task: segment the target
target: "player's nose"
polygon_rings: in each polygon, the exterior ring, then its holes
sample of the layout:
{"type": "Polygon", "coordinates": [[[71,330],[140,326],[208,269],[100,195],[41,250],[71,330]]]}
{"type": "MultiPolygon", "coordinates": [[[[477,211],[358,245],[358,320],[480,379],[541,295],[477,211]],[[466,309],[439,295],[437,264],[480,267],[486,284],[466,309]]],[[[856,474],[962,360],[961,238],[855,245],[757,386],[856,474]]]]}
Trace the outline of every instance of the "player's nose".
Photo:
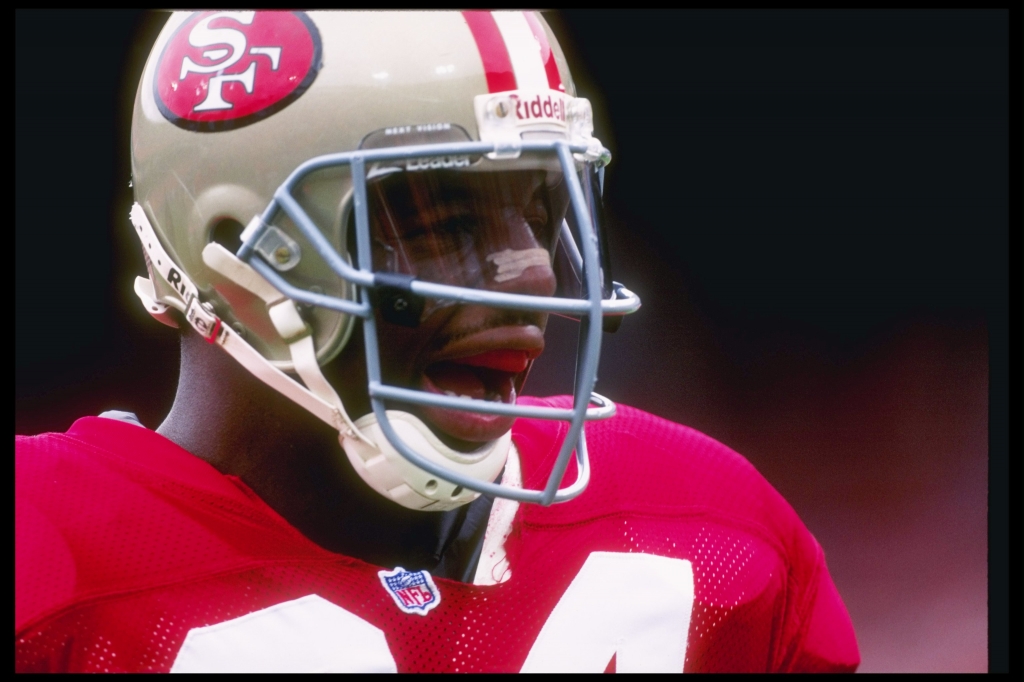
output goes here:
{"type": "Polygon", "coordinates": [[[525,222],[508,232],[508,240],[499,245],[495,245],[495,250],[486,256],[487,268],[487,288],[494,291],[542,296],[552,296],[556,290],[556,277],[551,265],[551,255],[548,249],[539,244],[531,228],[525,222]]]}
{"type": "Polygon", "coordinates": [[[515,269],[508,278],[503,278],[503,273],[496,273],[493,277],[489,288],[498,291],[549,297],[554,295],[556,288],[556,278],[549,262],[539,260],[542,258],[551,259],[545,250],[539,250],[531,254],[526,254],[524,260],[528,262],[524,268],[520,264],[515,264],[515,269]]]}

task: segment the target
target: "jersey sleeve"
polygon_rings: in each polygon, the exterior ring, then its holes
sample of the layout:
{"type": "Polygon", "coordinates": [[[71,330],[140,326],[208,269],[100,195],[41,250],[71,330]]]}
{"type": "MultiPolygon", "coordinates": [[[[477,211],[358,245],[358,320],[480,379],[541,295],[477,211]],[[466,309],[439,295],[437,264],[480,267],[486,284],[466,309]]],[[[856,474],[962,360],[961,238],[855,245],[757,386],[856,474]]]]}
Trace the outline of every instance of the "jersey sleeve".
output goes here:
{"type": "Polygon", "coordinates": [[[798,632],[789,657],[789,664],[784,667],[787,672],[854,672],[860,663],[859,651],[851,619],[826,566],[824,553],[815,541],[816,558],[813,576],[805,588],[806,601],[800,610],[798,632]]]}
{"type": "Polygon", "coordinates": [[[59,531],[41,511],[30,501],[18,499],[15,508],[15,631],[19,631],[25,623],[37,616],[57,607],[72,596],[75,584],[75,563],[67,544],[59,531]]]}

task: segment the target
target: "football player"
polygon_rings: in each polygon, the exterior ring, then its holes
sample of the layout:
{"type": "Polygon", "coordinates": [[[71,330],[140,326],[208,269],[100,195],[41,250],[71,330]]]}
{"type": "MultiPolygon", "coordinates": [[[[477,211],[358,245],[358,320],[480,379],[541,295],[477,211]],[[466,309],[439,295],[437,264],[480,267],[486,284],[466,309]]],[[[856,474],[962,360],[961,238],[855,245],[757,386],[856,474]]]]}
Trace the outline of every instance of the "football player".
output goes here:
{"type": "Polygon", "coordinates": [[[132,125],[132,172],[136,202],[129,217],[149,269],[134,290],[153,318],[181,331],[181,373],[173,409],[156,431],[147,430],[128,412],[82,418],[66,433],[17,439],[16,669],[20,671],[535,671],[850,671],[859,663],[853,629],[816,542],[782,498],[742,457],[702,434],[614,402],[594,392],[602,336],[641,305],[636,295],[611,279],[601,220],[602,173],[611,155],[593,135],[592,107],[577,95],[559,44],[541,16],[534,12],[219,12],[174,13],[155,43],[138,89],[132,125]],[[541,399],[520,397],[552,313],[580,321],[576,379],[570,395],[541,399]]]}

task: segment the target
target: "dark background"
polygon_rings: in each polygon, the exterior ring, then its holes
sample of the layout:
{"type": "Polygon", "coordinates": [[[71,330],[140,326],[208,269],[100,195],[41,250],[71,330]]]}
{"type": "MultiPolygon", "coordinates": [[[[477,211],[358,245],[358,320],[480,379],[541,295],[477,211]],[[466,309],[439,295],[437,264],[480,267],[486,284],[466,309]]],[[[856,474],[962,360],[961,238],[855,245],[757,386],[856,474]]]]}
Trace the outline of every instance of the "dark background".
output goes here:
{"type": "MultiPolygon", "coordinates": [[[[1008,11],[802,11],[571,12],[547,15],[567,52],[580,92],[595,103],[598,135],[615,155],[605,183],[616,278],[641,295],[645,306],[605,341],[598,392],[702,430],[745,455],[788,499],[821,543],[857,630],[865,671],[972,671],[988,669],[988,571],[992,568],[993,666],[1006,657],[1006,581],[1010,257],[1019,257],[1019,240],[1010,248],[1010,135],[1019,150],[1019,86],[1011,93],[1011,24],[1008,11]]],[[[113,408],[134,410],[148,427],[157,426],[173,399],[178,357],[176,333],[147,318],[130,286],[145,266],[126,217],[130,206],[128,124],[140,69],[165,16],[128,11],[19,11],[16,15],[16,283],[15,432],[65,430],[77,417],[113,408]]],[[[531,375],[530,393],[565,392],[570,383],[573,322],[554,320],[547,352],[531,375]]]]}

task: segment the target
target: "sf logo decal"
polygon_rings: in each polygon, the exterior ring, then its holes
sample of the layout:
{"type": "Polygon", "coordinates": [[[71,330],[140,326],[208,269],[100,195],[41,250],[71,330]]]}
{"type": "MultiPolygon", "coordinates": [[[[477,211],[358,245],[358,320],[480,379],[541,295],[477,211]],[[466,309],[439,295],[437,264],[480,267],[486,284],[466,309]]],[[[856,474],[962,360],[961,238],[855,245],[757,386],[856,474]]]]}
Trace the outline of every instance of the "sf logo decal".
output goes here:
{"type": "Polygon", "coordinates": [[[168,40],[156,65],[153,82],[155,101],[163,115],[174,124],[189,130],[208,132],[233,129],[254,123],[277,112],[301,96],[314,80],[321,61],[321,45],[318,31],[310,19],[302,12],[225,11],[196,13],[183,23],[168,40]]]}
{"type": "MultiPolygon", "coordinates": [[[[238,82],[243,85],[246,93],[252,94],[255,80],[256,60],[251,60],[248,67],[240,73],[230,74],[224,72],[241,60],[246,55],[247,41],[245,34],[240,31],[229,28],[211,28],[210,23],[221,17],[232,19],[243,25],[252,25],[255,14],[252,10],[235,12],[220,12],[203,18],[189,31],[188,42],[192,47],[203,48],[227,44],[228,48],[218,47],[202,50],[203,61],[213,61],[207,65],[195,63],[187,54],[183,57],[179,79],[184,82],[189,73],[204,74],[217,74],[209,78],[205,99],[192,108],[193,112],[227,109],[233,109],[233,104],[224,100],[222,96],[224,82],[238,82]]],[[[249,55],[265,55],[270,59],[272,71],[278,70],[281,53],[281,46],[254,47],[248,50],[249,55]]]]}

